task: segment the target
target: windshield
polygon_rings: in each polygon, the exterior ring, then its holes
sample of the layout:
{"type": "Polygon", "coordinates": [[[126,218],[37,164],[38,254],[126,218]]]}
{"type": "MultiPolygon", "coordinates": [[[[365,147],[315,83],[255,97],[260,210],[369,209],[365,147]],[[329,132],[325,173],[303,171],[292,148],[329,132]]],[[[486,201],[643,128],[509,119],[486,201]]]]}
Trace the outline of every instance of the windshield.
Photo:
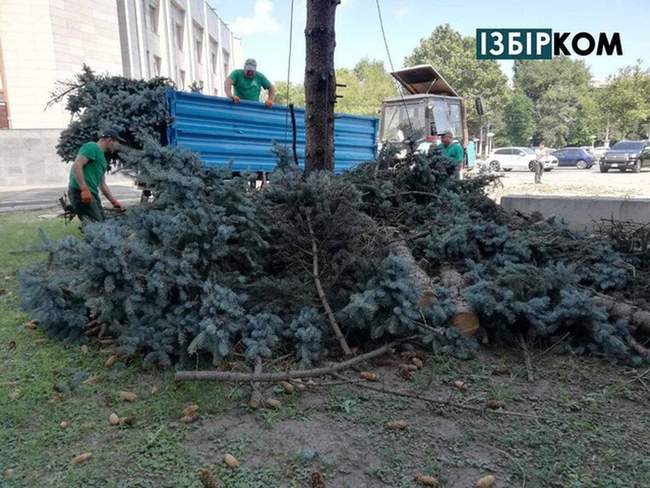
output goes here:
{"type": "Polygon", "coordinates": [[[520,148],[520,149],[529,154],[535,154],[535,151],[533,149],[526,147],[522,147],[524,148],[520,148]]]}
{"type": "Polygon", "coordinates": [[[413,140],[421,139],[430,134],[426,127],[425,106],[421,104],[410,104],[408,105],[400,104],[386,106],[384,112],[383,140],[393,142],[402,142],[409,137],[413,140]]]}
{"type": "Polygon", "coordinates": [[[641,151],[644,145],[644,142],[626,141],[622,141],[615,144],[612,148],[612,150],[618,150],[637,151],[641,151]]]}
{"type": "Polygon", "coordinates": [[[432,109],[437,133],[440,134],[448,130],[451,130],[456,138],[462,138],[463,134],[462,115],[460,103],[458,101],[445,99],[438,99],[433,101],[432,109]]]}

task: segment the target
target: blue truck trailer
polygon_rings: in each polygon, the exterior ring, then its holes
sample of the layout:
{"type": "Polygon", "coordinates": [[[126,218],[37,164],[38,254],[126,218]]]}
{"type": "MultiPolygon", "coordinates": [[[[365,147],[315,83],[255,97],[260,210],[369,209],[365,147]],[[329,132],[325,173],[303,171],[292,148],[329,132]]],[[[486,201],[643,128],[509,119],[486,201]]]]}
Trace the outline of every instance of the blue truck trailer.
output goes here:
{"type": "MultiPolygon", "coordinates": [[[[171,90],[167,94],[167,101],[172,120],[167,129],[168,145],[186,147],[199,154],[206,167],[231,167],[234,172],[246,171],[264,173],[272,171],[278,161],[273,149],[275,144],[292,148],[292,129],[289,108],[285,105],[274,105],[271,109],[260,103],[242,100],[239,104],[235,104],[228,98],[171,90]]],[[[362,162],[374,160],[377,154],[377,133],[379,120],[375,118],[343,114],[335,114],[335,172],[340,173],[362,162]]],[[[297,153],[299,165],[304,168],[305,135],[304,108],[295,108],[297,153]]]]}

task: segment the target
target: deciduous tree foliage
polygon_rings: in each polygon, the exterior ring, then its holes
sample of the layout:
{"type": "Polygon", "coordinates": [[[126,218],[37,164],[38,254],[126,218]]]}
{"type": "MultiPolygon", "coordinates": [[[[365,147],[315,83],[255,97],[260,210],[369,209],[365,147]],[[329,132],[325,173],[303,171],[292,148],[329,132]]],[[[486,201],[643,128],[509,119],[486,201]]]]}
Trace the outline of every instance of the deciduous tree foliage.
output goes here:
{"type": "MultiPolygon", "coordinates": [[[[306,366],[319,361],[329,352],[338,351],[340,342],[334,337],[333,324],[338,324],[349,344],[364,347],[411,335],[433,352],[469,357],[483,341],[510,344],[521,336],[545,346],[562,340],[558,347],[636,364],[649,359],[625,321],[612,318],[602,304],[603,293],[643,303],[645,286],[636,286],[644,264],[634,255],[616,251],[608,239],[571,232],[561,221],[508,216],[484,194],[496,177],[480,176],[462,181],[455,178],[455,163],[443,157],[412,154],[398,163],[389,155],[340,175],[314,171],[306,178],[280,150],[278,167],[266,186],[255,190],[244,177],[233,177],[229,171],[204,168],[196,154],[147,140],[141,150],[131,150],[120,156],[125,169],[153,190],[153,200],[103,222],[85,225],[82,237],[53,241],[44,236],[43,246],[50,255],[45,262],[19,273],[24,307],[51,336],[70,341],[87,341],[86,326],[92,318],[103,324],[123,355],[141,355],[147,364],[170,365],[195,355],[220,363],[237,353],[252,361],[291,353],[306,366]],[[477,335],[463,335],[451,320],[457,310],[456,293],[440,277],[441,268],[453,268],[462,278],[461,294],[481,318],[477,335]],[[405,252],[395,252],[397,242],[405,252]]],[[[111,103],[99,90],[96,104],[111,103]]]]}
{"type": "Polygon", "coordinates": [[[528,145],[529,139],[533,136],[534,128],[534,103],[522,92],[518,91],[513,93],[504,110],[503,116],[505,127],[505,133],[504,135],[507,140],[507,144],[518,145],[523,146],[528,145]]]}
{"type": "Polygon", "coordinates": [[[593,100],[594,92],[590,85],[591,73],[583,60],[575,60],[561,56],[549,60],[515,61],[513,81],[515,87],[531,100],[534,106],[535,139],[544,140],[548,147],[562,147],[568,144],[584,145],[590,143],[590,136],[601,134],[604,127],[599,121],[596,111],[596,106],[593,100]]]}
{"type": "Polygon", "coordinates": [[[633,139],[648,138],[648,122],[650,118],[650,73],[642,68],[640,64],[621,69],[618,75],[611,77],[608,84],[599,94],[598,100],[602,110],[602,117],[610,123],[613,139],[622,139],[629,138],[633,139]]]}
{"type": "MultiPolygon", "coordinates": [[[[360,115],[377,116],[385,99],[397,95],[397,90],[394,80],[385,70],[383,62],[364,58],[357,63],[353,69],[341,68],[336,70],[337,83],[347,85],[343,87],[337,87],[337,95],[343,97],[337,99],[335,110],[339,112],[360,115]]],[[[304,106],[305,100],[303,84],[291,83],[289,91],[289,101],[297,106],[304,106]]],[[[281,81],[275,84],[278,90],[277,99],[279,103],[287,104],[287,86],[286,81],[281,81]]]]}
{"type": "MultiPolygon", "coordinates": [[[[468,102],[468,108],[473,107],[473,97],[482,96],[484,100],[486,110],[490,112],[494,122],[493,128],[498,129],[499,113],[508,96],[507,78],[495,60],[476,60],[476,40],[474,36],[463,36],[448,24],[444,24],[436,27],[429,37],[421,39],[420,43],[404,61],[405,66],[412,66],[420,64],[432,64],[443,76],[468,102]]],[[[478,134],[479,118],[474,110],[468,109],[468,123],[471,134],[478,134]]]]}

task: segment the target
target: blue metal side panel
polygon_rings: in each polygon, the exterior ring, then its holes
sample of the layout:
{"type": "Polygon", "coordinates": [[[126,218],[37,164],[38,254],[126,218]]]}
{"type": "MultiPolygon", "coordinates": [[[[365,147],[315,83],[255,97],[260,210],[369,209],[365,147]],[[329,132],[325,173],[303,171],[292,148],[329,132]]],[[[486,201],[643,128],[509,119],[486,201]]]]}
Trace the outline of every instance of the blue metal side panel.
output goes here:
{"type": "MultiPolygon", "coordinates": [[[[199,153],[206,167],[232,165],[233,171],[271,171],[278,161],[272,151],[273,143],[291,146],[291,124],[288,106],[276,105],[270,109],[260,103],[242,101],[237,105],[227,98],[170,90],[167,95],[172,122],[168,129],[168,144],[182,146],[199,153]]],[[[374,159],[376,155],[376,137],[378,120],[374,118],[337,114],[335,122],[335,171],[339,173],[361,162],[374,159]]],[[[296,108],[297,150],[300,165],[304,167],[305,136],[304,108],[296,108]]]]}

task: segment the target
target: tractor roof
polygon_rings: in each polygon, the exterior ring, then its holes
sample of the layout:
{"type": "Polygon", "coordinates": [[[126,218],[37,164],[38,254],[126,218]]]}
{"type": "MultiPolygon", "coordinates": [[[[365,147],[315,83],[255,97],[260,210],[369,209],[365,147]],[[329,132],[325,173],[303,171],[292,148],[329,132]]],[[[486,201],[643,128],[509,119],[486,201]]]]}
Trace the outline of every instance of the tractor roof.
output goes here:
{"type": "Polygon", "coordinates": [[[391,74],[406,90],[410,94],[427,94],[444,95],[458,97],[458,94],[432,65],[424,64],[394,71],[391,74]]]}

